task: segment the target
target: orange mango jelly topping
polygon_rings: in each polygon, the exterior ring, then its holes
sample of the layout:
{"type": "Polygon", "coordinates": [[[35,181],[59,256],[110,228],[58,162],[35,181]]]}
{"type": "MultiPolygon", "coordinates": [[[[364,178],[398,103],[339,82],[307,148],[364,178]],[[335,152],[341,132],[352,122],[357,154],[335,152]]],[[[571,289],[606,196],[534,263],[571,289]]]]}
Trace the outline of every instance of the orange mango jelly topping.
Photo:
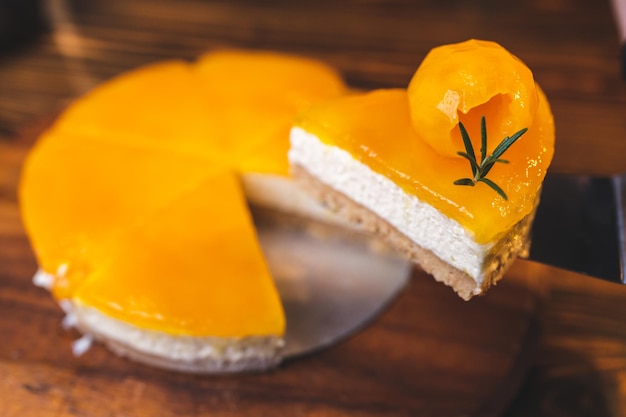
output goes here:
{"type": "Polygon", "coordinates": [[[340,147],[378,173],[391,179],[408,193],[433,206],[465,227],[480,244],[490,242],[534,210],[542,182],[554,153],[554,122],[547,99],[526,66],[502,47],[492,42],[471,40],[462,43],[437,47],[428,54],[410,82],[408,89],[384,90],[342,98],[316,105],[299,116],[297,123],[327,144],[340,147]],[[457,151],[465,151],[458,126],[460,120],[467,129],[477,155],[480,155],[480,120],[483,115],[487,121],[488,154],[505,138],[526,127],[528,131],[502,155],[509,163],[495,165],[487,177],[502,188],[509,198],[505,200],[485,184],[479,183],[472,187],[454,185],[454,180],[473,176],[468,161],[457,155],[457,151]]]}
{"type": "Polygon", "coordinates": [[[22,217],[41,269],[56,276],[52,291],[57,299],[69,298],[138,327],[180,335],[231,337],[284,333],[285,321],[281,304],[260,249],[238,177],[241,173],[252,172],[287,175],[288,132],[295,114],[317,101],[345,94],[345,86],[333,70],[315,61],[273,53],[228,51],[207,54],[191,65],[181,61],[157,63],[123,75],[99,87],[70,106],[40,139],[25,162],[19,189],[22,217]]]}

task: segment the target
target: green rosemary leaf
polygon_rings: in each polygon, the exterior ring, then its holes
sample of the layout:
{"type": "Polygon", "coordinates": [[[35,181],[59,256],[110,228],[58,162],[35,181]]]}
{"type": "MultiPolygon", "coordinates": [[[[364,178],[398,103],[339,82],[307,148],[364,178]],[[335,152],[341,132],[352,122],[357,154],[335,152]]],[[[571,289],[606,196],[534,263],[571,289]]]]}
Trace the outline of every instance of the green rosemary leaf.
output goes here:
{"type": "Polygon", "coordinates": [[[478,182],[482,182],[498,193],[504,200],[508,200],[507,196],[502,188],[486,177],[496,163],[500,163],[509,164],[508,160],[500,158],[528,129],[524,128],[509,137],[505,137],[496,147],[491,155],[487,155],[487,133],[485,116],[481,117],[481,144],[480,153],[481,157],[480,164],[476,159],[476,155],[470,138],[463,124],[459,121],[459,128],[466,151],[466,152],[459,151],[457,154],[468,160],[473,174],[473,178],[463,178],[453,181],[455,185],[473,186],[478,182]]]}
{"type": "Polygon", "coordinates": [[[470,178],[462,178],[455,181],[454,182],[455,185],[474,186],[475,185],[474,181],[470,178]]]}
{"type": "MultiPolygon", "coordinates": [[[[472,143],[468,133],[467,132],[462,122],[459,122],[459,127],[462,138],[467,154],[475,161],[476,161],[476,157],[472,143]]],[[[474,175],[476,174],[474,171],[474,175]]]]}
{"type": "Polygon", "coordinates": [[[488,178],[483,177],[478,179],[479,182],[482,182],[486,184],[498,193],[504,200],[508,200],[507,196],[503,190],[496,184],[488,178]]]}
{"type": "Polygon", "coordinates": [[[495,161],[492,161],[487,163],[481,164],[481,169],[479,177],[486,177],[489,173],[495,164],[495,161]]]}
{"type": "Polygon", "coordinates": [[[457,154],[465,158],[469,161],[473,175],[476,176],[479,170],[479,167],[474,157],[473,159],[472,156],[464,152],[457,152],[457,154]]]}
{"type": "Polygon", "coordinates": [[[504,139],[494,150],[491,156],[495,159],[497,159],[514,143],[529,129],[525,128],[517,132],[513,135],[504,139]]]}
{"type": "Polygon", "coordinates": [[[481,161],[483,161],[486,159],[487,147],[487,138],[486,123],[485,116],[481,116],[481,146],[480,150],[481,154],[481,161]]]}

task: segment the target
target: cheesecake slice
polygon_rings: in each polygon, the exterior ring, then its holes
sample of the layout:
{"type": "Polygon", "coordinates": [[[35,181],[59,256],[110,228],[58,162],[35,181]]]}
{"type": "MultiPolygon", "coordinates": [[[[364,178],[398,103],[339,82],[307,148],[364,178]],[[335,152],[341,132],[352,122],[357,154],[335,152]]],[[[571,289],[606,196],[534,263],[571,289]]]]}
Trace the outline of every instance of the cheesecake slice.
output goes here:
{"type": "Polygon", "coordinates": [[[480,294],[500,279],[514,259],[527,253],[530,242],[530,231],[543,180],[553,154],[554,144],[553,118],[545,96],[535,82],[529,69],[501,46],[491,42],[471,41],[435,48],[424,60],[407,89],[380,90],[342,98],[318,105],[301,114],[291,131],[289,158],[293,175],[308,192],[348,220],[355,222],[380,235],[441,282],[451,286],[464,300],[480,294]],[[494,153],[503,139],[518,134],[518,139],[510,144],[498,162],[485,171],[478,165],[494,153]]]}
{"type": "Polygon", "coordinates": [[[279,363],[284,342],[285,318],[282,305],[260,248],[248,208],[248,201],[303,216],[328,216],[320,205],[292,184],[288,176],[288,134],[294,115],[317,101],[344,95],[346,88],[334,70],[314,60],[268,52],[224,51],[206,54],[196,62],[165,61],[131,71],[100,86],[71,105],[39,139],[25,161],[19,187],[20,212],[40,268],[34,282],[49,289],[67,314],[65,322],[85,334],[73,347],[79,354],[94,340],[102,341],[120,354],[151,365],[188,372],[230,372],[265,369],[279,363]]]}

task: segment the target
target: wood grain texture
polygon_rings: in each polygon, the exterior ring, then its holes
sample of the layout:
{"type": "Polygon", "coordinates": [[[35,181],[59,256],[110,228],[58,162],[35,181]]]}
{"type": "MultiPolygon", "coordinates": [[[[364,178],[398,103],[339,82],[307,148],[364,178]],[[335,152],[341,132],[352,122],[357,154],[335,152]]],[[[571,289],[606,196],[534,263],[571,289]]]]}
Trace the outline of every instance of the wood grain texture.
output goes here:
{"type": "MultiPolygon", "coordinates": [[[[463,381],[451,385],[445,399],[433,394],[434,404],[453,399],[452,406],[438,414],[422,400],[407,398],[425,364],[413,364],[403,379],[393,380],[394,388],[375,386],[375,381],[392,382],[373,368],[372,359],[355,356],[356,344],[367,338],[368,352],[383,341],[369,338],[382,334],[400,343],[417,338],[410,313],[428,280],[416,279],[403,298],[380,321],[354,339],[320,355],[286,365],[284,370],[265,376],[203,380],[167,375],[172,392],[168,398],[158,380],[166,375],[120,361],[99,348],[77,361],[69,355],[70,336],[59,328],[60,313],[50,298],[29,283],[35,266],[19,223],[14,190],[26,145],[18,134],[96,83],[137,65],[168,57],[192,58],[206,49],[221,47],[263,48],[294,52],[323,59],[340,68],[352,85],[364,88],[405,85],[427,51],[435,45],[472,37],[497,40],[524,60],[532,69],[551,101],[557,128],[557,148],[553,169],[562,172],[609,173],[626,171],[626,85],[620,78],[618,35],[608,1],[572,0],[530,0],[525,2],[406,0],[290,1],[94,0],[70,2],[74,26],[59,25],[55,36],[50,34],[0,57],[0,324],[0,406],[5,415],[111,415],[161,415],[165,397],[172,401],[171,409],[181,415],[279,415],[276,410],[295,415],[323,416],[346,415],[444,415],[454,407],[455,389],[462,390],[463,381]],[[351,389],[335,379],[349,374],[359,384],[351,389]],[[134,405],[150,398],[153,407],[141,414],[134,405]],[[109,410],[99,409],[93,399],[109,397],[109,410]],[[285,401],[264,398],[267,391],[284,393],[285,401]],[[396,402],[394,408],[382,399],[379,389],[396,402]],[[250,414],[253,403],[258,414],[250,414]]],[[[626,414],[626,288],[531,264],[520,263],[548,294],[539,314],[540,339],[529,376],[505,416],[620,416],[626,414]]],[[[458,345],[465,358],[473,348],[458,345]]],[[[409,354],[401,349],[398,357],[409,354]]]]}

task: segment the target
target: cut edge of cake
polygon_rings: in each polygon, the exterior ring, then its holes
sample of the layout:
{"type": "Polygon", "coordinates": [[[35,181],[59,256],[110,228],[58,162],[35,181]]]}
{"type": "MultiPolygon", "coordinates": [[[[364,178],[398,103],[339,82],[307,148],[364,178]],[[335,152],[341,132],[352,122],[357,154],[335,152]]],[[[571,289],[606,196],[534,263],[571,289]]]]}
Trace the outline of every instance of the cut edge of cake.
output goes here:
{"type": "Polygon", "coordinates": [[[477,243],[467,231],[456,221],[447,217],[432,206],[407,193],[389,179],[353,158],[348,152],[334,146],[325,144],[316,136],[297,126],[291,129],[291,147],[289,154],[292,178],[306,191],[342,218],[380,237],[393,248],[403,253],[437,280],[451,287],[464,301],[483,293],[490,287],[498,282],[515,259],[527,256],[530,245],[530,233],[535,209],[510,228],[486,244],[477,243]]]}

